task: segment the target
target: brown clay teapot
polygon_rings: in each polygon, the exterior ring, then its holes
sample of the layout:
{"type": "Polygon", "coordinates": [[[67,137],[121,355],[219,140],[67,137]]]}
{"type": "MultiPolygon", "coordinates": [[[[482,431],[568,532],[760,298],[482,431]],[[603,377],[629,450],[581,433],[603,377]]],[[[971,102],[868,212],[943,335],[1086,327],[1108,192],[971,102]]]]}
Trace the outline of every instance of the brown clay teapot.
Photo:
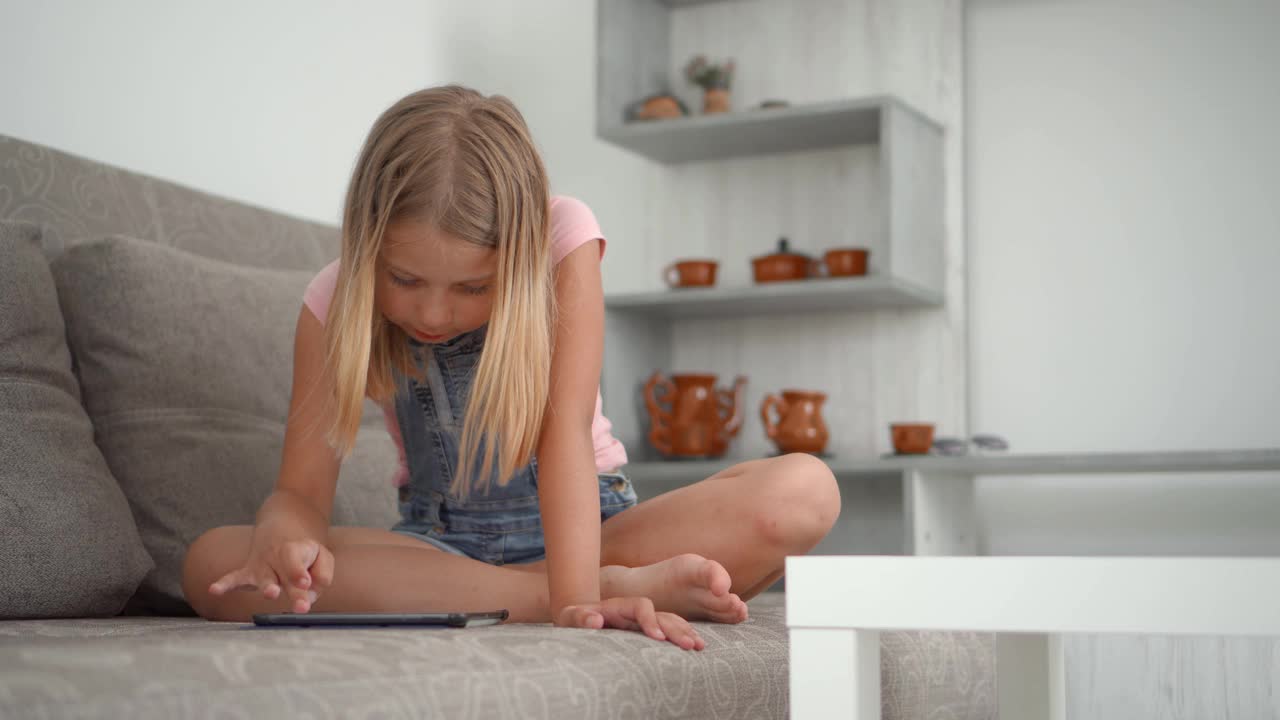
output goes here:
{"type": "Polygon", "coordinates": [[[823,392],[795,390],[783,390],[780,397],[767,393],[761,405],[760,412],[767,437],[784,453],[795,452],[822,453],[829,439],[829,432],[821,413],[821,405],[828,398],[823,392]],[[771,409],[776,409],[780,418],[776,423],[771,414],[771,409]]]}
{"type": "Polygon", "coordinates": [[[653,447],[667,457],[721,457],[727,450],[730,439],[736,436],[742,425],[746,377],[738,376],[731,389],[715,388],[716,375],[700,373],[672,374],[669,379],[655,371],[645,384],[644,393],[651,424],[648,437],[653,447]]]}

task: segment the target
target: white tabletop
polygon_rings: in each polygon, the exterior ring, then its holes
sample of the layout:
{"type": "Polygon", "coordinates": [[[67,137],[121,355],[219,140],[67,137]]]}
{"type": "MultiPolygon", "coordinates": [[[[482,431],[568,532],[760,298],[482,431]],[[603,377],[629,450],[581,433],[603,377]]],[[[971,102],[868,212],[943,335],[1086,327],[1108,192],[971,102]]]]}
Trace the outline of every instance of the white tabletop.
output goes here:
{"type": "Polygon", "coordinates": [[[979,557],[799,556],[786,558],[787,626],[816,628],[956,630],[1004,632],[1235,635],[1280,635],[1280,557],[979,557]]]}

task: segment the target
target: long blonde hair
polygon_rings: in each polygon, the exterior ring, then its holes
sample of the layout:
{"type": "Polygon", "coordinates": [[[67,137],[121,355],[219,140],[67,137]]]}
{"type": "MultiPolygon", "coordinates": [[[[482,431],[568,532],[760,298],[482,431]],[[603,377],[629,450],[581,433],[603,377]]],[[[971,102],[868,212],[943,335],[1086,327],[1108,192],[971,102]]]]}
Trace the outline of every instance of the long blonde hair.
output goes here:
{"type": "Polygon", "coordinates": [[[366,395],[380,402],[392,402],[397,388],[393,370],[422,379],[405,333],[380,314],[375,303],[375,273],[387,225],[403,218],[427,222],[440,231],[479,246],[496,249],[497,270],[488,329],[466,407],[452,492],[465,498],[473,487],[487,491],[494,466],[501,485],[534,456],[548,398],[555,309],[550,257],[548,176],[521,114],[505,96],[486,97],[462,86],[450,85],[417,91],[396,102],[375,121],[352,173],[343,215],[340,268],[325,330],[325,377],[334,399],[333,424],[327,437],[343,459],[353,450],[366,395]],[[475,482],[469,483],[478,459],[482,460],[475,482]]]}

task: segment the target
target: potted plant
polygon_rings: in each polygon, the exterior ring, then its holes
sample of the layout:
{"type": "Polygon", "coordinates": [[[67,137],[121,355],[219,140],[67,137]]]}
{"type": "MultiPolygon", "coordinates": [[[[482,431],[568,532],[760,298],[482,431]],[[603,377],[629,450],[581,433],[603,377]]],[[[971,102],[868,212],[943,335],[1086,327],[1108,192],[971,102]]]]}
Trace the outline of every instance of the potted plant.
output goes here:
{"type": "Polygon", "coordinates": [[[704,113],[727,112],[730,108],[730,97],[729,93],[734,69],[734,61],[730,59],[723,63],[710,63],[704,55],[697,55],[688,62],[685,68],[685,76],[690,82],[704,88],[704,113]]]}

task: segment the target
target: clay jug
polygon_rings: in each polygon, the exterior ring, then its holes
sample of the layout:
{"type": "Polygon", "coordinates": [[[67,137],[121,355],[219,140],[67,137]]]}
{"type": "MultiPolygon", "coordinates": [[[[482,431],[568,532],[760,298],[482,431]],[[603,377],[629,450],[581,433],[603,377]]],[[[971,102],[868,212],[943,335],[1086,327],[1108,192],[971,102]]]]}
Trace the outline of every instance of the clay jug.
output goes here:
{"type": "Polygon", "coordinates": [[[821,406],[827,397],[823,392],[784,389],[781,398],[769,393],[764,397],[760,411],[766,434],[783,453],[796,452],[821,453],[825,448],[830,434],[821,413],[821,406]],[[770,410],[775,408],[780,419],[775,423],[770,410]]]}
{"type": "Polygon", "coordinates": [[[742,424],[746,378],[739,375],[731,389],[716,389],[716,375],[697,373],[673,374],[669,379],[654,371],[645,384],[644,393],[651,424],[648,437],[652,446],[665,456],[714,458],[722,456],[727,450],[729,441],[736,436],[742,424]]]}

